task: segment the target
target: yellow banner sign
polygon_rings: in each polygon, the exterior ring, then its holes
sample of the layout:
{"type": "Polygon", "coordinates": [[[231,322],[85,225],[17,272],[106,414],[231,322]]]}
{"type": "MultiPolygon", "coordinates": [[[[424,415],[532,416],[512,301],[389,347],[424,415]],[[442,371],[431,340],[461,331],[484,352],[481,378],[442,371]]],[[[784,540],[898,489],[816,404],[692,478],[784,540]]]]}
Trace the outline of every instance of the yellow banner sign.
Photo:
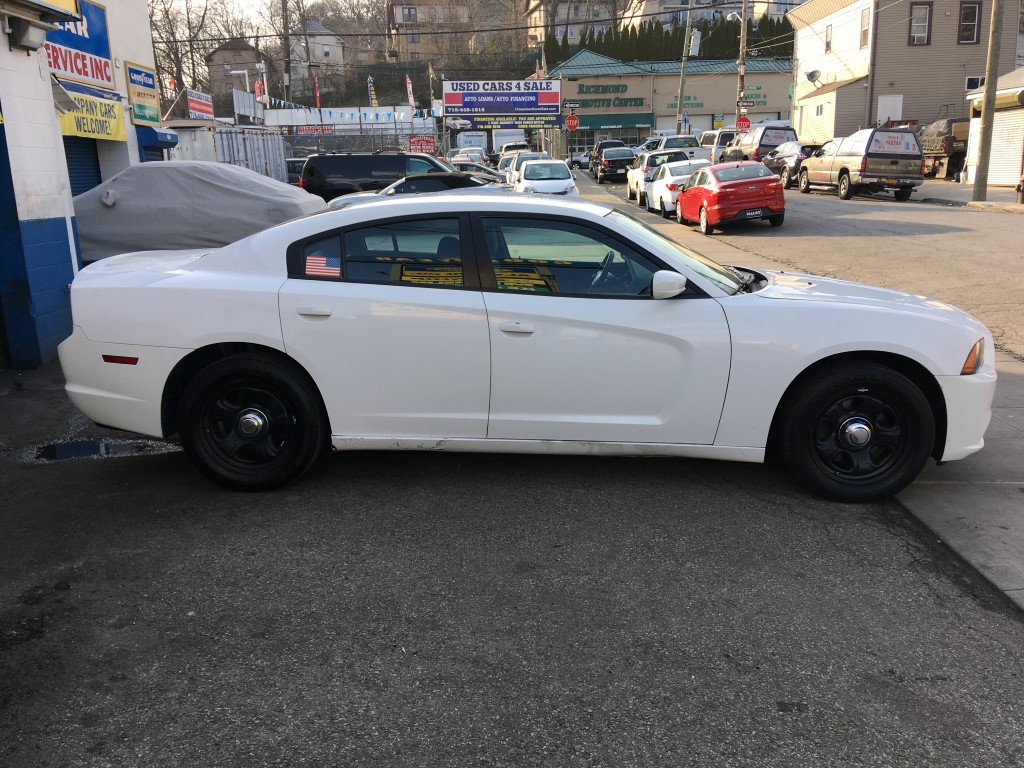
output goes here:
{"type": "Polygon", "coordinates": [[[56,10],[65,12],[68,18],[80,16],[77,0],[22,0],[23,3],[31,7],[46,11],[56,10]]]}
{"type": "Polygon", "coordinates": [[[126,141],[127,137],[123,110],[120,100],[99,97],[80,92],[77,88],[73,90],[65,84],[66,89],[79,106],[79,110],[67,113],[60,117],[61,133],[66,136],[77,136],[96,139],[119,141],[126,141]]]}

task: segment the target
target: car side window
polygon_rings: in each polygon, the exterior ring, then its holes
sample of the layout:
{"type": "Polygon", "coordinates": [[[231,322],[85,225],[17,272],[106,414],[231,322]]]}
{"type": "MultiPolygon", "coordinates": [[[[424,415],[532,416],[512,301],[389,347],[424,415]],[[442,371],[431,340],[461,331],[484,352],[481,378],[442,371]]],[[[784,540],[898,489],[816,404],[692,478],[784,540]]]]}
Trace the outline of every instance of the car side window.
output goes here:
{"type": "Polygon", "coordinates": [[[553,220],[542,221],[508,218],[483,218],[482,223],[489,256],[499,291],[570,296],[584,296],[606,298],[633,298],[650,295],[653,274],[660,268],[634,249],[599,230],[573,222],[553,220]]]}
{"type": "Polygon", "coordinates": [[[830,141],[824,146],[823,151],[823,156],[832,156],[836,154],[839,147],[839,143],[834,141],[830,141]]]}
{"type": "Polygon", "coordinates": [[[433,172],[437,170],[435,166],[421,158],[412,157],[407,159],[406,168],[406,175],[408,175],[433,172]]]}
{"type": "Polygon", "coordinates": [[[456,218],[392,222],[354,229],[305,243],[301,249],[300,262],[301,276],[308,278],[344,280],[348,281],[441,287],[462,287],[464,282],[459,223],[456,218]]]}
{"type": "Polygon", "coordinates": [[[370,174],[372,179],[380,181],[384,180],[393,181],[403,176],[404,165],[403,158],[395,155],[379,155],[372,158],[370,165],[370,174]]]}

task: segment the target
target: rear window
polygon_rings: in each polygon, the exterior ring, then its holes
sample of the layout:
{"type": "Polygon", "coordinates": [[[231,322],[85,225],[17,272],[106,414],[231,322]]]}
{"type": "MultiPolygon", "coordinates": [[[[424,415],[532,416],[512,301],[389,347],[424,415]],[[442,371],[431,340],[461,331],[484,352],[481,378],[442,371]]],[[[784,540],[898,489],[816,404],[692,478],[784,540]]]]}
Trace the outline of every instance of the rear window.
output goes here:
{"type": "Polygon", "coordinates": [[[762,164],[754,164],[735,167],[730,167],[717,169],[712,172],[718,181],[725,182],[765,177],[775,175],[767,167],[762,164]]]}
{"type": "Polygon", "coordinates": [[[631,159],[635,158],[631,149],[613,149],[609,149],[604,152],[604,157],[608,159],[631,159]]]}
{"type": "Polygon", "coordinates": [[[699,145],[697,140],[691,136],[681,136],[675,137],[666,138],[664,142],[664,148],[685,148],[698,147],[699,145]]]}
{"type": "Polygon", "coordinates": [[[796,140],[797,136],[795,131],[791,129],[765,129],[760,142],[762,146],[777,146],[783,143],[796,140]]]}
{"type": "Polygon", "coordinates": [[[905,155],[919,155],[921,151],[916,135],[908,131],[895,131],[875,130],[868,147],[868,152],[905,155]]]}

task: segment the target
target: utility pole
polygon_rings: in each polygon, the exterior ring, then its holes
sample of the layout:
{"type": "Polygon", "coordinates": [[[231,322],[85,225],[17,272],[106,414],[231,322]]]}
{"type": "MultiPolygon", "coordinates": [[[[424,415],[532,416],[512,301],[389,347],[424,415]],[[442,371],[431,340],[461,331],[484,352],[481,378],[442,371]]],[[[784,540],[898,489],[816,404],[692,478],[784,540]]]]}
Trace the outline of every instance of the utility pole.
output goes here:
{"type": "Polygon", "coordinates": [[[291,64],[288,7],[288,0],[282,0],[284,38],[283,36],[284,50],[284,71],[282,77],[282,82],[285,102],[290,101],[290,70],[291,64]]]}
{"type": "Polygon", "coordinates": [[[980,129],[978,160],[972,194],[972,201],[986,201],[996,95],[998,76],[998,69],[1003,20],[1002,0],[993,0],[986,68],[986,75],[980,129]]]}
{"type": "Polygon", "coordinates": [[[745,65],[747,34],[747,16],[748,0],[743,0],[741,7],[740,20],[741,25],[739,51],[739,56],[737,62],[737,72],[738,74],[735,119],[738,121],[742,114],[742,109],[739,104],[744,98],[745,65]]]}
{"type": "Polygon", "coordinates": [[[677,115],[676,126],[678,134],[682,134],[684,126],[684,114],[683,99],[685,88],[685,83],[687,64],[690,53],[692,30],[692,5],[687,5],[687,18],[684,36],[679,85],[677,99],[677,115]]]}

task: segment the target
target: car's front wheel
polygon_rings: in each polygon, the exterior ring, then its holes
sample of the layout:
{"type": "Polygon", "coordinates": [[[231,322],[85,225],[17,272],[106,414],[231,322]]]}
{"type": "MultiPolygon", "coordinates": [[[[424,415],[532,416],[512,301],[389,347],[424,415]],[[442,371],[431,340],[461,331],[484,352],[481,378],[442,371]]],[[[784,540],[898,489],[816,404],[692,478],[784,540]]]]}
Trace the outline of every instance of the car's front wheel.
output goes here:
{"type": "Polygon", "coordinates": [[[865,502],[889,497],[899,492],[915,479],[928,460],[935,437],[935,423],[929,404],[921,390],[909,379],[891,368],[868,362],[851,362],[840,365],[809,380],[791,394],[777,430],[780,440],[781,458],[791,473],[803,484],[832,499],[849,502],[865,502]]]}
{"type": "Polygon", "coordinates": [[[178,428],[185,453],[207,477],[230,488],[246,491],[270,490],[299,477],[313,465],[327,442],[328,430],[318,394],[313,385],[302,373],[268,356],[253,354],[231,356],[213,363],[198,373],[185,389],[178,408],[178,428]]]}

